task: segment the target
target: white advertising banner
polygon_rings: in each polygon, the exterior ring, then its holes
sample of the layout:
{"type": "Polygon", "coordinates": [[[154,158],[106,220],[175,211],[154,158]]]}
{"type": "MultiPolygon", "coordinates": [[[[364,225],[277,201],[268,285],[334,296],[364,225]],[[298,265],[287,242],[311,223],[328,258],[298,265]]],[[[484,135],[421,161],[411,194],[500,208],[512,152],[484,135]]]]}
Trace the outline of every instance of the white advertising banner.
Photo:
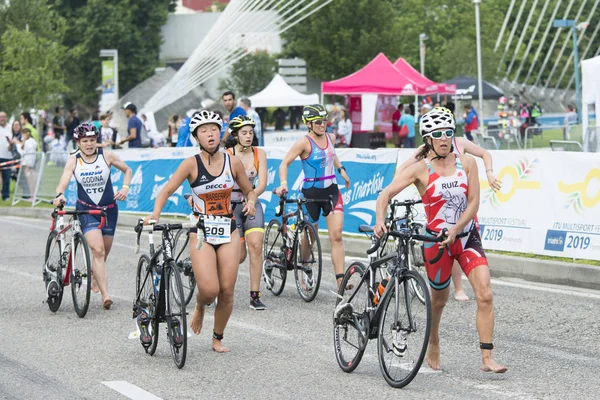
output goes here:
{"type": "MultiPolygon", "coordinates": [[[[502,181],[502,189],[495,193],[489,186],[482,160],[478,159],[481,195],[478,216],[484,248],[488,249],[583,259],[600,259],[600,158],[590,153],[535,151],[491,151],[496,176],[502,181]]],[[[399,199],[419,198],[419,192],[412,185],[395,198],[399,199]]],[[[398,165],[412,155],[414,150],[399,150],[398,165]]],[[[419,214],[416,219],[421,221],[425,219],[423,206],[417,208],[419,214]]]]}
{"type": "Polygon", "coordinates": [[[264,147],[280,147],[286,149],[291,148],[294,143],[306,135],[307,131],[292,130],[290,131],[268,131],[263,133],[264,139],[264,147]]]}

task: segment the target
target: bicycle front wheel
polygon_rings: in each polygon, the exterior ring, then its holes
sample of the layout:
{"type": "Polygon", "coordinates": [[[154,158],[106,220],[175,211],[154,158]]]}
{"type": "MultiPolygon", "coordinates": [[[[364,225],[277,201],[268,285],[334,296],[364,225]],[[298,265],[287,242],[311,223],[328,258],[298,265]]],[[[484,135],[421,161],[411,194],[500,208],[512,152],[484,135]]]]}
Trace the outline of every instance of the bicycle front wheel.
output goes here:
{"type": "Polygon", "coordinates": [[[416,271],[407,271],[399,278],[393,278],[394,287],[385,296],[380,306],[384,308],[379,320],[378,339],[378,353],[381,372],[389,385],[396,388],[404,387],[412,381],[418,372],[424,359],[429,339],[431,323],[431,308],[429,294],[424,297],[424,304],[419,300],[412,288],[416,285],[424,293],[428,293],[423,278],[416,271]]]}
{"type": "Polygon", "coordinates": [[[263,247],[263,278],[265,285],[274,295],[279,296],[284,289],[287,277],[287,265],[286,256],[284,252],[286,249],[280,223],[278,219],[272,219],[269,223],[265,231],[263,247]]]}
{"type": "Polygon", "coordinates": [[[175,261],[181,275],[181,280],[182,282],[185,300],[185,304],[188,305],[192,298],[196,287],[196,282],[191,262],[190,251],[189,229],[180,229],[177,233],[174,240],[174,247],[175,261]]]}
{"type": "Polygon", "coordinates": [[[353,262],[346,271],[340,286],[334,314],[334,349],[338,364],[343,371],[348,373],[354,371],[360,363],[368,342],[369,328],[369,317],[366,307],[370,300],[368,290],[368,278],[359,286],[364,274],[370,273],[361,262],[353,262]]]}
{"type": "Polygon", "coordinates": [[[57,238],[59,232],[55,231],[51,231],[47,239],[45,254],[45,259],[43,271],[43,277],[47,294],[47,301],[50,311],[57,312],[61,304],[63,295],[63,284],[61,276],[62,267],[60,246],[57,238]]]}
{"type": "Polygon", "coordinates": [[[177,267],[174,262],[169,262],[166,266],[163,272],[163,279],[166,279],[164,287],[166,291],[165,295],[166,303],[166,313],[167,329],[172,356],[176,365],[180,370],[185,365],[187,346],[187,329],[185,301],[183,287],[180,274],[177,267]]]}
{"type": "Polygon", "coordinates": [[[74,237],[74,248],[72,252],[72,261],[70,271],[70,281],[74,307],[77,314],[80,318],[84,318],[88,310],[90,299],[92,274],[91,263],[91,259],[88,245],[83,234],[77,232],[74,237]]]}
{"type": "Polygon", "coordinates": [[[150,259],[147,255],[142,254],[138,262],[136,281],[136,298],[135,302],[136,308],[136,313],[133,317],[138,317],[144,313],[143,322],[149,324],[148,329],[151,339],[150,343],[141,343],[147,353],[151,356],[155,353],[158,341],[158,319],[156,316],[157,304],[158,298],[157,298],[152,275],[150,259]]]}
{"type": "Polygon", "coordinates": [[[300,296],[305,302],[310,302],[314,300],[319,290],[322,271],[322,257],[321,246],[318,233],[312,224],[304,223],[298,230],[295,248],[295,254],[294,273],[297,289],[300,296]]]}

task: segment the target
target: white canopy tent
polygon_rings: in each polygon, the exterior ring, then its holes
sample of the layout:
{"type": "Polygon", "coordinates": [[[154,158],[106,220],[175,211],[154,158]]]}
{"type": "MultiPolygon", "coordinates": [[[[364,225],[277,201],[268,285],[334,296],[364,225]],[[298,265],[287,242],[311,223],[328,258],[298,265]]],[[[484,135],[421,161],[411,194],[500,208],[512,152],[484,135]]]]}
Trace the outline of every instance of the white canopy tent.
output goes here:
{"type": "Polygon", "coordinates": [[[261,92],[249,97],[253,108],[260,107],[277,107],[302,106],[319,103],[319,96],[315,94],[306,95],[299,92],[290,87],[280,75],[276,74],[270,83],[261,92]]]}
{"type": "Polygon", "coordinates": [[[589,105],[595,104],[596,127],[599,127],[598,120],[600,116],[600,74],[597,72],[600,71],[600,55],[594,58],[582,61],[582,110],[578,111],[582,113],[582,119],[584,138],[583,146],[585,151],[599,151],[600,149],[589,148],[589,144],[595,144],[600,148],[600,142],[597,130],[592,129],[588,130],[589,122],[589,105]]]}

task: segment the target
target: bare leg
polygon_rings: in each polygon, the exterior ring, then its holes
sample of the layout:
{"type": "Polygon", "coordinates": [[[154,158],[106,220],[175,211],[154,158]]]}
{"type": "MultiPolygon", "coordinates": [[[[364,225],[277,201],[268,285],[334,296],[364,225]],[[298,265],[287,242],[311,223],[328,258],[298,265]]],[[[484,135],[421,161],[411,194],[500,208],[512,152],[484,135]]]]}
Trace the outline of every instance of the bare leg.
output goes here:
{"type": "Polygon", "coordinates": [[[459,263],[455,260],[453,264],[452,271],[452,280],[454,287],[454,296],[455,300],[460,301],[468,301],[469,299],[465,293],[462,286],[462,270],[459,263]]]}
{"type": "Polygon", "coordinates": [[[92,254],[92,265],[93,275],[97,283],[97,286],[102,296],[103,306],[106,309],[110,309],[113,302],[108,293],[108,275],[105,262],[107,256],[104,245],[104,241],[101,230],[97,229],[93,229],[85,234],[85,238],[88,244],[92,254]]]}
{"type": "Polygon", "coordinates": [[[210,245],[204,244],[200,250],[196,250],[197,237],[195,233],[190,233],[190,253],[193,269],[198,291],[196,297],[196,306],[192,317],[190,326],[195,334],[199,334],[202,329],[205,305],[213,302],[219,293],[219,281],[217,271],[217,260],[214,248],[210,245]]]}
{"type": "MultiPolygon", "coordinates": [[[[492,343],[495,317],[494,312],[492,289],[491,291],[489,268],[487,265],[481,265],[472,270],[469,275],[469,280],[474,290],[477,303],[477,309],[476,324],[481,343],[492,343]]],[[[491,350],[487,350],[481,349],[482,359],[481,371],[490,372],[503,373],[507,371],[506,367],[497,363],[493,360],[491,350]]]]}
{"type": "MultiPolygon", "coordinates": [[[[214,316],[214,332],[222,335],[232,312],[234,296],[234,289],[237,277],[239,264],[239,235],[236,229],[231,235],[231,242],[223,245],[217,250],[217,259],[218,265],[217,269],[219,282],[219,289],[218,300],[214,316]]],[[[223,342],[213,337],[212,342],[212,346],[213,350],[220,353],[231,351],[221,343],[223,342]]]]}
{"type": "MultiPolygon", "coordinates": [[[[334,268],[334,271],[336,275],[344,273],[345,261],[345,252],[342,240],[342,229],[344,221],[344,214],[341,212],[331,212],[326,218],[329,237],[331,244],[331,257],[334,268]]],[[[343,278],[339,278],[337,281],[338,289],[343,278]]]]}
{"type": "Polygon", "coordinates": [[[246,236],[246,242],[249,254],[250,254],[250,291],[260,291],[260,283],[262,272],[262,265],[263,261],[262,250],[264,235],[264,231],[256,230],[258,231],[249,232],[246,236]]]}
{"type": "Polygon", "coordinates": [[[429,366],[434,370],[440,370],[440,357],[439,334],[439,329],[442,313],[448,299],[450,289],[448,287],[442,290],[432,290],[431,293],[432,317],[431,322],[431,330],[429,340],[426,360],[429,366]]]}

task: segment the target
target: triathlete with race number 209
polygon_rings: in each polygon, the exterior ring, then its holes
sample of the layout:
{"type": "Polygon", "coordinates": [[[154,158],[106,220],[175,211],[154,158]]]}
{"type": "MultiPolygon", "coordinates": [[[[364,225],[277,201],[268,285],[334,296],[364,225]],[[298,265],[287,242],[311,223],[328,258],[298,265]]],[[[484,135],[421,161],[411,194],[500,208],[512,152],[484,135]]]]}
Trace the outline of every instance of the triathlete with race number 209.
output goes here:
{"type": "MultiPolygon", "coordinates": [[[[459,137],[453,136],[453,150],[456,155],[465,154],[469,154],[481,158],[486,169],[486,174],[490,187],[495,191],[501,190],[501,181],[497,179],[494,173],[492,163],[492,157],[489,152],[468,139],[463,137],[459,137]]],[[[454,288],[454,298],[458,301],[468,301],[469,299],[463,290],[461,277],[462,271],[458,262],[455,262],[452,269],[452,280],[454,288]]],[[[421,145],[414,154],[401,165],[399,169],[402,170],[419,161],[418,156],[423,151],[424,145],[421,145]]],[[[437,107],[432,110],[437,110],[453,115],[451,111],[444,107],[437,107]]]]}
{"type": "Polygon", "coordinates": [[[427,274],[431,288],[432,321],[427,353],[427,362],[433,370],[440,370],[439,327],[443,309],[447,301],[452,267],[454,260],[458,260],[474,290],[477,303],[476,325],[478,330],[482,358],[481,371],[503,373],[508,369],[493,360],[491,351],[494,347],[492,343],[495,317],[488,262],[483,251],[481,239],[474,220],[479,206],[480,191],[477,164],[471,156],[454,154],[452,148],[452,140],[455,130],[455,123],[452,115],[440,110],[434,109],[423,116],[420,122],[420,130],[425,145],[418,157],[419,161],[404,169],[398,171],[391,184],[380,193],[376,203],[376,218],[375,235],[381,237],[387,230],[385,223],[386,210],[389,200],[410,185],[415,184],[421,195],[425,209],[427,220],[426,234],[439,236],[444,228],[448,229],[448,237],[441,243],[436,243],[425,247],[425,258],[427,274]],[[439,261],[433,264],[428,261],[436,256],[440,245],[448,247],[439,261]]]}
{"type": "Polygon", "coordinates": [[[342,197],[337,184],[334,167],[338,170],[345,182],[345,187],[350,188],[350,180],[344,168],[336,155],[334,146],[335,136],[326,132],[328,114],[324,106],[320,104],[315,104],[304,107],[302,117],[304,122],[308,128],[308,134],[295,143],[282,161],[279,171],[280,175],[280,186],[275,192],[280,195],[288,190],[287,179],[288,167],[296,158],[300,156],[305,177],[302,188],[302,193],[306,199],[326,200],[321,203],[309,203],[305,204],[307,221],[317,226],[321,211],[326,215],[326,220],[331,247],[331,256],[338,287],[344,276],[345,253],[342,241],[342,231],[344,219],[344,210],[342,197]],[[333,211],[328,201],[330,194],[333,199],[333,211]]]}
{"type": "Polygon", "coordinates": [[[66,203],[64,194],[73,175],[77,182],[77,195],[76,210],[85,210],[107,208],[106,226],[99,231],[100,217],[93,215],[80,215],[78,219],[81,225],[81,229],[92,253],[92,291],[101,293],[104,308],[109,310],[113,302],[108,293],[108,274],[106,266],[106,261],[111,249],[117,224],[118,212],[117,201],[127,200],[129,190],[129,184],[132,177],[132,171],[115,153],[99,148],[97,141],[99,134],[98,129],[90,123],[83,123],[74,128],[73,139],[78,148],[75,154],[68,159],[56,190],[57,195],[53,202],[55,206],[66,203]],[[125,173],[122,188],[114,193],[110,175],[111,165],[125,173]]]}
{"type": "Polygon", "coordinates": [[[145,218],[145,225],[152,220],[158,221],[161,212],[168,199],[180,186],[186,178],[191,185],[194,210],[204,215],[218,216],[218,220],[211,218],[205,218],[206,241],[199,250],[196,249],[197,237],[196,230],[192,228],[190,236],[190,254],[198,291],[196,297],[197,303],[191,321],[191,327],[195,334],[199,334],[203,324],[205,306],[218,300],[214,315],[214,324],[212,340],[212,350],[221,353],[230,351],[222,343],[224,331],[232,311],[234,296],[234,288],[238,272],[240,244],[240,239],[231,208],[231,194],[235,182],[239,186],[247,200],[242,210],[242,215],[254,215],[257,198],[246,175],[243,163],[240,159],[219,151],[220,141],[220,131],[223,125],[222,118],[212,111],[202,110],[193,114],[189,123],[190,131],[199,144],[201,151],[198,155],[185,159],[180,165],[156,198],[153,213],[145,218]],[[211,227],[217,227],[216,223],[226,228],[223,235],[210,235],[211,227]]]}

